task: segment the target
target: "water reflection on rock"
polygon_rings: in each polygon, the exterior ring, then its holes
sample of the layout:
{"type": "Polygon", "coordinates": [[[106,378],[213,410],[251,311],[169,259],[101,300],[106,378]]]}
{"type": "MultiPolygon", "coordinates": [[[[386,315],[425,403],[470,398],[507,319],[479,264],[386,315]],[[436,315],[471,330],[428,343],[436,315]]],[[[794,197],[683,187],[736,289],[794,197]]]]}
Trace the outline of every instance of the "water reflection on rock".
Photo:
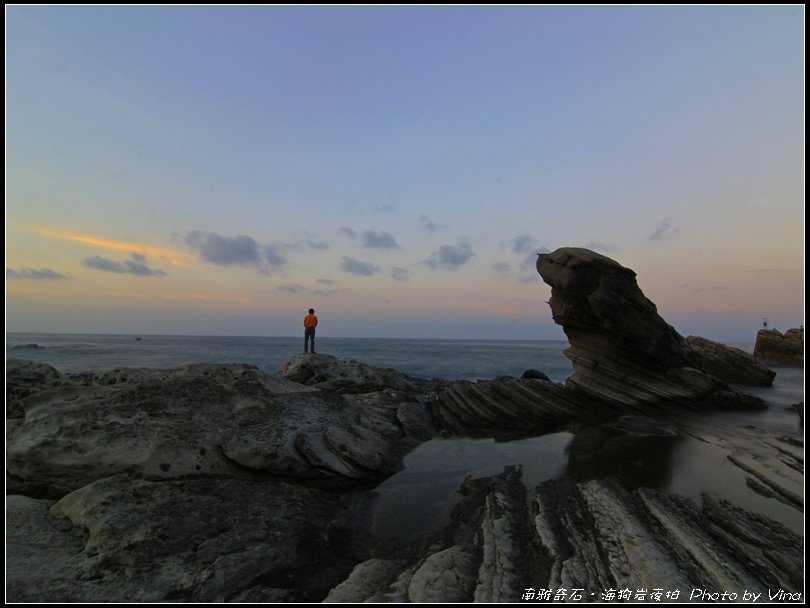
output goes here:
{"type": "Polygon", "coordinates": [[[613,477],[629,490],[640,487],[662,488],[670,482],[672,475],[672,452],[681,439],[674,428],[661,421],[637,416],[624,416],[613,422],[590,426],[580,425],[572,430],[573,438],[565,450],[568,457],[566,473],[572,480],[581,481],[613,477]]]}

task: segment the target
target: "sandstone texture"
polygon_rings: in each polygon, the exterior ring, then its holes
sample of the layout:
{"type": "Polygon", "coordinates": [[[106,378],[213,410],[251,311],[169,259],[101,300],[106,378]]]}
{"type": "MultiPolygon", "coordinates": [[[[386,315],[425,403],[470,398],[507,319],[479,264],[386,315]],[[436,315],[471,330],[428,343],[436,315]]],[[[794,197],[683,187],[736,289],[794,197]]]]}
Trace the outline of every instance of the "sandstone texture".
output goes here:
{"type": "Polygon", "coordinates": [[[757,334],[754,350],[754,357],[764,362],[775,365],[803,366],[804,344],[803,328],[794,328],[788,330],[783,334],[777,330],[771,329],[761,329],[757,334]]]}
{"type": "Polygon", "coordinates": [[[573,362],[574,374],[569,380],[570,387],[628,407],[673,403],[699,407],[765,407],[754,399],[731,390],[722,379],[724,375],[713,361],[712,372],[703,368],[706,357],[698,353],[686,339],[660,317],[654,304],[646,298],[638,286],[633,271],[604,256],[585,249],[561,248],[554,252],[538,256],[537,269],[543,280],[551,286],[550,305],[555,322],[562,326],[571,344],[565,355],[573,362]]]}
{"type": "Polygon", "coordinates": [[[700,368],[704,371],[727,383],[761,386],[771,386],[775,377],[776,373],[766,367],[745,351],[698,336],[688,336],[687,340],[700,360],[700,368]]]}

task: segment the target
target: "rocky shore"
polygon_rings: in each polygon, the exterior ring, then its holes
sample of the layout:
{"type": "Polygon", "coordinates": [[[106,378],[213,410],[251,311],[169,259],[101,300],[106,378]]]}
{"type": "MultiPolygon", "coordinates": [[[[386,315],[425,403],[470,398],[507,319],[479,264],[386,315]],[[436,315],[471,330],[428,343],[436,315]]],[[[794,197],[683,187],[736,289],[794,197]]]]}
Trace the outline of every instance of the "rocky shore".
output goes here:
{"type": "Polygon", "coordinates": [[[577,589],[586,594],[611,589],[702,589],[711,592],[778,589],[793,593],[803,590],[803,538],[776,520],[705,492],[700,500],[625,483],[621,477],[579,478],[573,473],[583,442],[570,444],[571,474],[528,487],[519,462],[497,474],[463,481],[455,507],[445,524],[405,544],[381,542],[371,530],[379,483],[402,469],[407,453],[435,438],[537,435],[577,426],[617,425],[641,434],[640,426],[666,421],[668,428],[725,454],[725,462],[758,498],[799,513],[803,512],[803,444],[801,432],[789,437],[718,421],[718,411],[755,411],[766,403],[728,384],[771,385],[773,373],[745,353],[696,337],[684,338],[665,322],[637,286],[633,271],[588,250],[567,248],[538,257],[538,273],[552,287],[551,310],[568,335],[574,374],[562,385],[535,373],[476,382],[427,380],[327,355],[297,355],[271,375],[251,365],[190,365],[171,370],[121,369],[71,375],[20,359],[7,359],[6,601],[16,602],[98,602],[521,601],[532,589],[577,589]]]}

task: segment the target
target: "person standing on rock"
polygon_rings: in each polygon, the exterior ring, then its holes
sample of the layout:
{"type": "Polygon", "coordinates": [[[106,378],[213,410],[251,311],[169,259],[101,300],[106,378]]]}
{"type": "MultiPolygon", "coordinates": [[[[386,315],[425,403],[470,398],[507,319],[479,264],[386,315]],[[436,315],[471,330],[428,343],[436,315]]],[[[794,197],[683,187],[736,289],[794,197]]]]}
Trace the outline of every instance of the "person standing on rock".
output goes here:
{"type": "Polygon", "coordinates": [[[308,347],[311,345],[311,352],[315,354],[315,329],[319,323],[314,309],[310,308],[307,315],[304,318],[303,324],[305,329],[304,336],[305,337],[304,348],[305,353],[310,352],[308,347]]]}

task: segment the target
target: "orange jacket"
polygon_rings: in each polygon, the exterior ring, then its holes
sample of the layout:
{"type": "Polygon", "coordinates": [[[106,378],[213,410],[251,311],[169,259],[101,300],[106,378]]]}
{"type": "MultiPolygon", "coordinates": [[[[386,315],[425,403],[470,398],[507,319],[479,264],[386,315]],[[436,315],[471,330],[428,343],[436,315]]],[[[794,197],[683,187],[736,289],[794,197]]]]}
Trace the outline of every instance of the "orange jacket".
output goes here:
{"type": "Polygon", "coordinates": [[[316,315],[312,314],[309,314],[304,317],[303,323],[305,328],[315,328],[318,324],[318,319],[316,315]]]}

